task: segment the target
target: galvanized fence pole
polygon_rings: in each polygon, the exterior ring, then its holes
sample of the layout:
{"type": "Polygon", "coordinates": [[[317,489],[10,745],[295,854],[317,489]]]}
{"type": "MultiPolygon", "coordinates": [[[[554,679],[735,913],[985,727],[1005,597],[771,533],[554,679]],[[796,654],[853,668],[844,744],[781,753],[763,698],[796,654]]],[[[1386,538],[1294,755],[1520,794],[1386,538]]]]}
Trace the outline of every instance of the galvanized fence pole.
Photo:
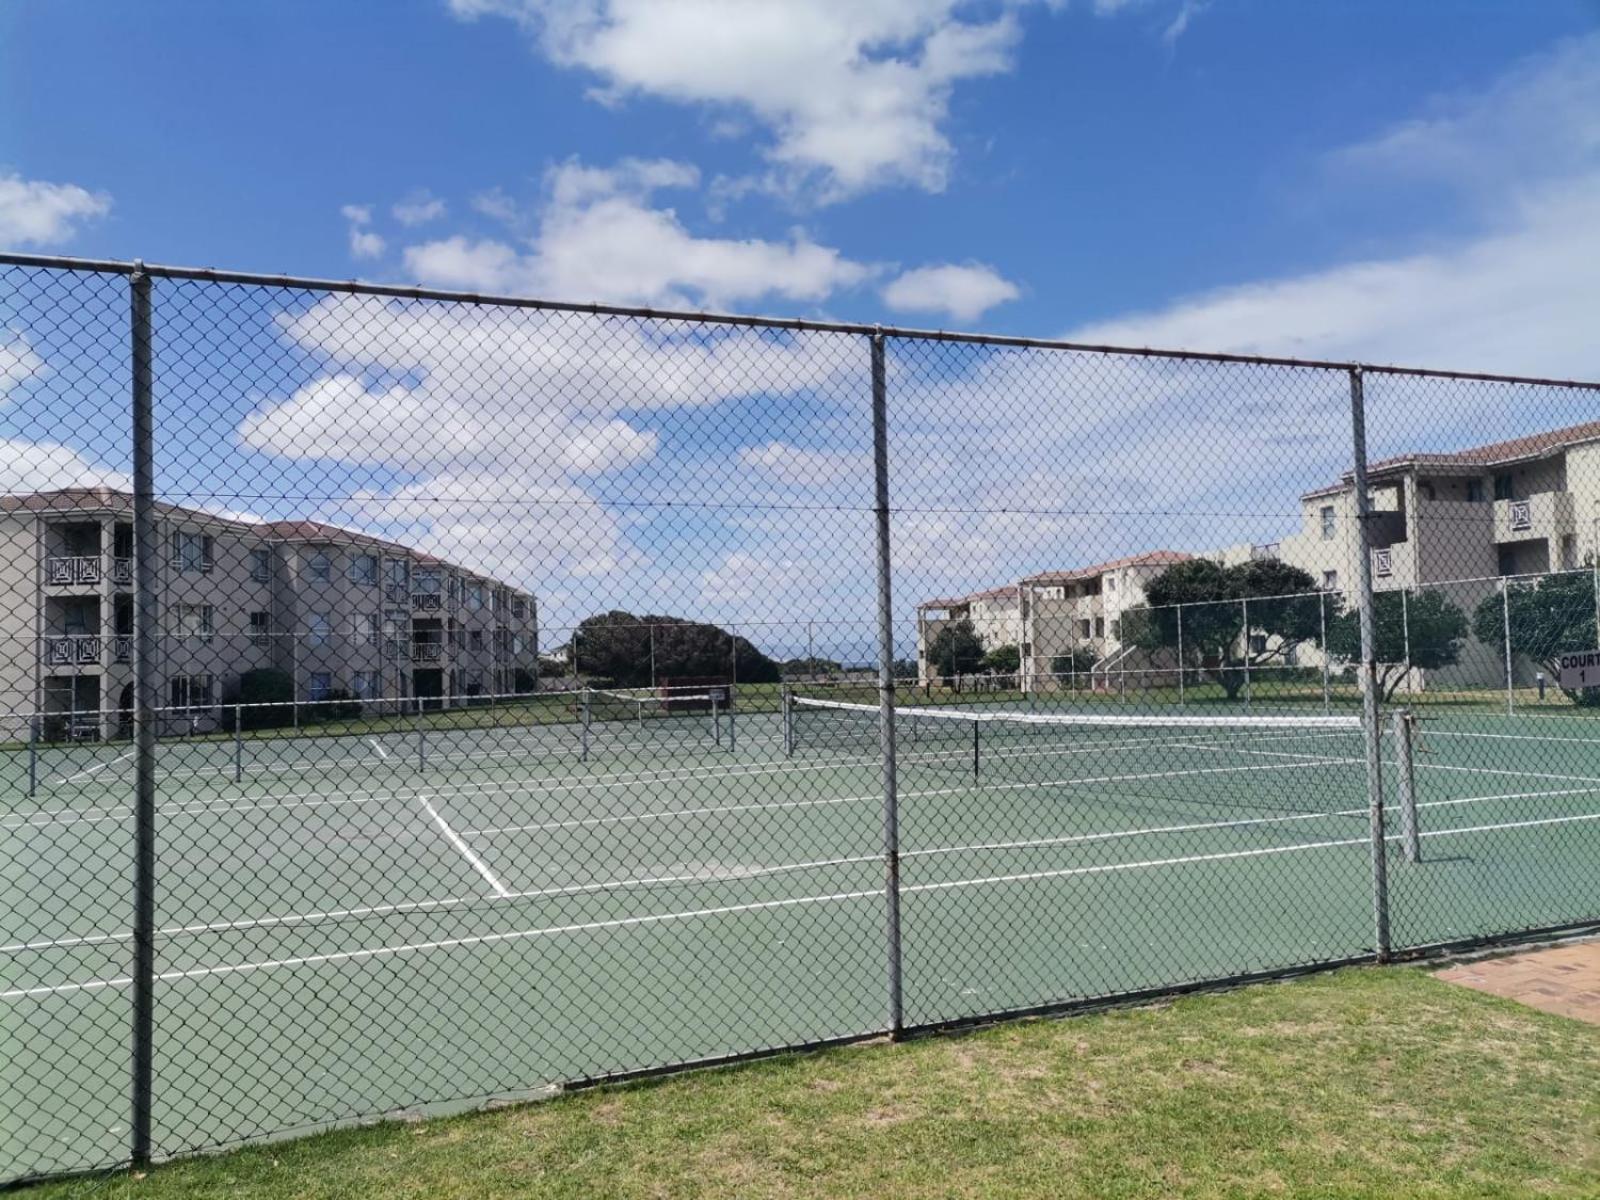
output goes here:
{"type": "Polygon", "coordinates": [[[152,280],[138,262],[131,277],[131,347],[135,637],[133,646],[135,765],[131,1010],[131,1094],[130,1157],[135,1168],[149,1164],[152,1153],[153,1068],[156,883],[156,763],[159,692],[158,530],[155,504],[152,337],[152,280]]]}
{"type": "Polygon", "coordinates": [[[37,790],[38,772],[38,742],[40,717],[36,714],[31,714],[29,718],[28,733],[28,787],[27,794],[30,798],[35,796],[37,790]]]}
{"type": "Polygon", "coordinates": [[[1363,725],[1369,805],[1369,825],[1376,950],[1378,961],[1387,961],[1390,951],[1390,940],[1380,722],[1376,668],[1374,596],[1370,541],[1370,500],[1368,493],[1363,369],[1358,366],[1349,369],[1352,430],[1354,504],[1356,512],[1358,606],[1361,661],[1360,676],[1363,710],[1363,725]]]}
{"type": "Polygon", "coordinates": [[[1178,685],[1178,701],[1180,709],[1185,706],[1185,665],[1183,635],[1183,607],[1181,603],[1176,606],[1177,651],[1178,685]]]}
{"type": "Polygon", "coordinates": [[[1409,602],[1408,598],[1409,588],[1402,587],[1400,591],[1402,624],[1403,648],[1406,687],[1408,694],[1413,693],[1414,689],[1410,634],[1409,629],[1409,602]]]}
{"type": "Polygon", "coordinates": [[[885,881],[886,937],[888,988],[888,1028],[891,1038],[900,1038],[903,1028],[898,791],[896,749],[894,656],[892,594],[890,488],[889,483],[885,341],[882,332],[874,332],[870,338],[872,416],[874,457],[878,620],[879,734],[883,800],[882,835],[885,881]]]}
{"type": "Polygon", "coordinates": [[[1242,653],[1244,676],[1244,706],[1248,710],[1251,703],[1251,674],[1250,670],[1251,646],[1248,601],[1242,597],[1241,602],[1242,636],[1242,653]]]}

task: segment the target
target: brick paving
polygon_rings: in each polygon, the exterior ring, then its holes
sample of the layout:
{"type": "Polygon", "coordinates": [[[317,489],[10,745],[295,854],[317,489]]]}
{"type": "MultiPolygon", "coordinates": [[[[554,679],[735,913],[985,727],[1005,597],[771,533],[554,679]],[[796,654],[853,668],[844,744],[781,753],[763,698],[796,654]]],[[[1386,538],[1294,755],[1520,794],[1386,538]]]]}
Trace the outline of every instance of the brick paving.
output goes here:
{"type": "Polygon", "coordinates": [[[1600,1025],[1600,940],[1592,940],[1453,965],[1437,973],[1439,978],[1488,993],[1517,1000],[1532,1007],[1600,1025]]]}

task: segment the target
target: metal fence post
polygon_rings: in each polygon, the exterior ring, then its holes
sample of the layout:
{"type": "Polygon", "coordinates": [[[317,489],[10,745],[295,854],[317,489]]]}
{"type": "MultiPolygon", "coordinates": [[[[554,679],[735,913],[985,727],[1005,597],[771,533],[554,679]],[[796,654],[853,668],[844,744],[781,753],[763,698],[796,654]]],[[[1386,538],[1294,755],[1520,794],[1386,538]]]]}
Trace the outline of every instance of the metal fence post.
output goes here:
{"type": "Polygon", "coordinates": [[[242,783],[243,752],[242,731],[242,703],[234,705],[234,747],[234,783],[242,783]]]}
{"type": "Polygon", "coordinates": [[[36,713],[29,716],[28,741],[28,787],[27,794],[30,798],[35,796],[37,788],[38,770],[38,748],[39,718],[36,713]]]}
{"type": "Polygon", "coordinates": [[[900,1038],[903,1028],[899,845],[892,592],[890,495],[888,468],[887,391],[884,334],[877,330],[870,338],[872,419],[874,454],[879,661],[879,733],[883,806],[882,835],[885,876],[886,941],[888,984],[888,1027],[891,1038],[900,1038]]]}
{"type": "Polygon", "coordinates": [[[792,689],[787,685],[783,685],[781,696],[782,743],[785,757],[792,757],[794,748],[793,725],[793,696],[792,689]]]}
{"type": "Polygon", "coordinates": [[[1504,649],[1504,670],[1506,694],[1507,715],[1514,715],[1514,692],[1513,659],[1509,610],[1509,593],[1507,577],[1501,576],[1500,583],[1502,606],[1504,649]]]}
{"type": "Polygon", "coordinates": [[[152,336],[152,282],[138,261],[130,278],[131,302],[131,407],[133,474],[134,571],[135,796],[134,803],[133,925],[130,1160],[135,1167],[148,1165],[152,1155],[153,1007],[155,950],[156,788],[156,724],[159,699],[157,574],[159,547],[155,504],[152,336]]]}
{"type": "Polygon", "coordinates": [[[1409,589],[1402,587],[1400,591],[1402,623],[1403,647],[1406,686],[1408,694],[1414,693],[1413,670],[1411,656],[1411,646],[1409,632],[1409,606],[1408,595],[1409,589]]]}
{"type": "Polygon", "coordinates": [[[1358,556],[1358,604],[1361,658],[1360,681],[1363,707],[1363,731],[1369,799],[1369,824],[1376,949],[1378,961],[1388,961],[1390,942],[1380,723],[1376,669],[1374,596],[1369,538],[1370,504],[1367,487],[1367,458],[1363,371],[1358,365],[1349,371],[1352,428],[1353,480],[1358,556]]]}

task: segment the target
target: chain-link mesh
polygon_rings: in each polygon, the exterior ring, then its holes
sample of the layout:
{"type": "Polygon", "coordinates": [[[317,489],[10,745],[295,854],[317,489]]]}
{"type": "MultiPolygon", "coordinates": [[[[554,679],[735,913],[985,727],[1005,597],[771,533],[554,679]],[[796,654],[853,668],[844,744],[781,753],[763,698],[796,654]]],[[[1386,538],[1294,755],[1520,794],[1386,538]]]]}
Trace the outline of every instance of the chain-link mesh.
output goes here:
{"type": "Polygon", "coordinates": [[[89,272],[13,256],[0,271],[0,420],[5,422],[2,692],[0,1180],[155,1158],[362,1118],[527,1096],[563,1083],[1598,919],[1591,689],[1563,686],[1561,656],[1594,648],[1600,444],[1593,389],[1366,371],[1371,516],[1353,484],[1362,373],[1330,365],[1093,350],[856,328],[572,309],[170,270],[89,272]],[[137,487],[139,413],[152,420],[149,491],[137,487]],[[1380,710],[1364,714],[1363,612],[1380,710]],[[131,364],[148,344],[150,389],[131,364]]]}

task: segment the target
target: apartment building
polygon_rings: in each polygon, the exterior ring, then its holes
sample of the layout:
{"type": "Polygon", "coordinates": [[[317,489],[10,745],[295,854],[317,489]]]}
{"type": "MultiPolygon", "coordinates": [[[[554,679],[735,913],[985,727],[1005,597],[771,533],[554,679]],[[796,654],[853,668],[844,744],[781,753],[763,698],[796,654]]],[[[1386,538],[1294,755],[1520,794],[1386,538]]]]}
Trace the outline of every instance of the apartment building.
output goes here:
{"type": "Polygon", "coordinates": [[[1163,549],[1070,570],[1043,572],[1022,578],[1014,584],[965,597],[930,600],[918,607],[917,649],[919,682],[939,674],[938,664],[929,663],[928,648],[940,629],[953,622],[969,619],[986,650],[1005,645],[1018,645],[1024,688],[1055,687],[1051,663],[1060,656],[1075,653],[1092,657],[1102,670],[1111,668],[1126,651],[1118,640],[1119,620],[1125,610],[1145,603],[1145,586],[1169,566],[1192,556],[1163,549]]]}
{"type": "MultiPolygon", "coordinates": [[[[1499,578],[1574,569],[1600,561],[1600,420],[1447,453],[1418,453],[1390,457],[1368,466],[1369,548],[1375,590],[1438,589],[1466,613],[1498,589],[1499,578]]],[[[979,597],[1013,596],[1016,614],[1010,625],[992,621],[979,630],[986,646],[1014,643],[1022,647],[1025,675],[1044,676],[1052,658],[1077,647],[1096,655],[1099,670],[1115,670],[1120,657],[1133,653],[1117,641],[1117,619],[1126,608],[1143,603],[1145,585],[1168,566],[1191,555],[1162,551],[1073,571],[1045,573],[972,597],[929,601],[918,609],[919,672],[928,677],[925,647],[945,622],[971,617],[978,628],[979,597]]],[[[1301,528],[1271,544],[1244,543],[1206,554],[1228,564],[1252,558],[1276,558],[1308,572],[1320,590],[1348,595],[1359,575],[1356,502],[1351,472],[1337,482],[1300,495],[1301,528]]],[[[1456,665],[1443,670],[1453,684],[1473,686],[1501,682],[1505,666],[1497,651],[1469,640],[1456,665]]],[[[1519,683],[1530,683],[1538,664],[1518,658],[1512,667],[1519,683]]],[[[1321,661],[1313,647],[1305,647],[1299,661],[1308,666],[1321,661]]],[[[1425,687],[1424,673],[1417,670],[1412,684],[1425,687]]]]}
{"type": "MultiPolygon", "coordinates": [[[[159,661],[165,727],[212,729],[244,671],[272,666],[290,674],[296,699],[312,703],[341,695],[439,705],[467,703],[477,696],[533,689],[538,671],[537,607],[532,594],[403,545],[314,521],[249,522],[170,504],[157,505],[159,661]]],[[[41,713],[52,735],[111,737],[122,732],[132,705],[133,589],[132,497],[106,489],[76,489],[0,497],[0,627],[0,710],[21,722],[41,713]]]]}

